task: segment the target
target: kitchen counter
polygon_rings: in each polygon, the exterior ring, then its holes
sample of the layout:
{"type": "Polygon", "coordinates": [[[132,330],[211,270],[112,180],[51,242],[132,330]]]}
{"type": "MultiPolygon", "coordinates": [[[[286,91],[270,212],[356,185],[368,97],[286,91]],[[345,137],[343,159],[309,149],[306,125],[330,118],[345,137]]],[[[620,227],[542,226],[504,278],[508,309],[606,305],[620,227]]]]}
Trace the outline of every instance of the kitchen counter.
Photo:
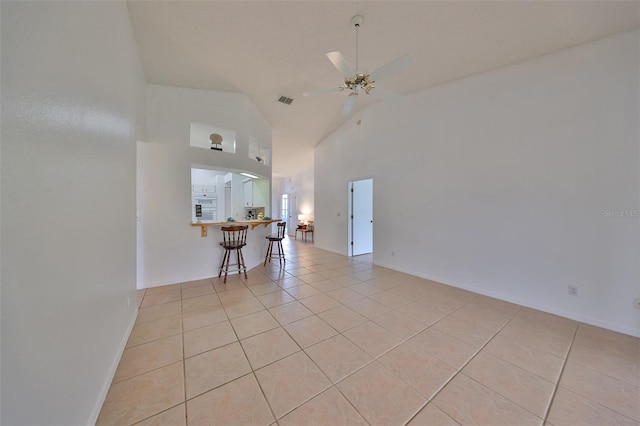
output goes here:
{"type": "Polygon", "coordinates": [[[192,223],[191,226],[197,227],[201,227],[201,237],[207,237],[207,227],[220,227],[225,226],[246,225],[250,226],[252,230],[261,225],[265,227],[273,223],[282,221],[279,219],[271,219],[269,220],[253,220],[243,221],[227,222],[229,221],[221,222],[208,222],[192,223]]]}

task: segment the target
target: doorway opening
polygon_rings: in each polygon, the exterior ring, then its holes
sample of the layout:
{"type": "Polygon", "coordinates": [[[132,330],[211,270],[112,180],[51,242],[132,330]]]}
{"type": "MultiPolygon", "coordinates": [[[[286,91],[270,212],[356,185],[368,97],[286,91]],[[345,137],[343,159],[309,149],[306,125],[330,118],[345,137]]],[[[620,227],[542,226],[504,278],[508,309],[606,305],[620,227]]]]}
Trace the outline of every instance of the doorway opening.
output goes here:
{"type": "Polygon", "coordinates": [[[350,256],[355,256],[372,253],[373,251],[373,179],[366,179],[357,181],[349,182],[348,187],[348,238],[348,252],[350,256]]]}
{"type": "Polygon", "coordinates": [[[282,194],[281,199],[281,214],[280,216],[282,221],[288,221],[289,219],[289,195],[287,194],[282,194]]]}

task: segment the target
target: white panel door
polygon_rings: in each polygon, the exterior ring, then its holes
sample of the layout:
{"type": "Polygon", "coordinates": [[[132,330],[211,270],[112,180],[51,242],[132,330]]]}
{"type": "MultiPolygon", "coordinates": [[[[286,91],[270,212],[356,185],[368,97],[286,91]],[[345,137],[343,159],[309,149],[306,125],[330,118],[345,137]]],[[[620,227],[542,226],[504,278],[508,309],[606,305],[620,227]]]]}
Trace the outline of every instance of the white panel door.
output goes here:
{"type": "Polygon", "coordinates": [[[354,256],[363,254],[372,253],[373,249],[373,179],[367,179],[353,182],[350,189],[351,201],[351,255],[354,256]]]}
{"type": "Polygon", "coordinates": [[[281,219],[287,222],[286,231],[289,236],[294,236],[297,223],[297,212],[296,197],[291,194],[287,194],[287,199],[286,203],[287,205],[286,214],[284,211],[284,199],[282,202],[281,219]]]}

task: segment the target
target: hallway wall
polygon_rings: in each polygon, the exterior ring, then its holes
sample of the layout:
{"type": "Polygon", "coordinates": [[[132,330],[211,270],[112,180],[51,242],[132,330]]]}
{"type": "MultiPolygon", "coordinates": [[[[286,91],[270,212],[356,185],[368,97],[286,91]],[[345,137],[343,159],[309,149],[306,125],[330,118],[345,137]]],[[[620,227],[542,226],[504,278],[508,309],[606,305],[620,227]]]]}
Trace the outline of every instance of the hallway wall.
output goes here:
{"type": "Polygon", "coordinates": [[[144,80],[126,4],[122,2],[1,2],[2,97],[1,220],[1,339],[1,425],[81,425],[95,422],[136,315],[135,139],[144,126],[144,80]]]}

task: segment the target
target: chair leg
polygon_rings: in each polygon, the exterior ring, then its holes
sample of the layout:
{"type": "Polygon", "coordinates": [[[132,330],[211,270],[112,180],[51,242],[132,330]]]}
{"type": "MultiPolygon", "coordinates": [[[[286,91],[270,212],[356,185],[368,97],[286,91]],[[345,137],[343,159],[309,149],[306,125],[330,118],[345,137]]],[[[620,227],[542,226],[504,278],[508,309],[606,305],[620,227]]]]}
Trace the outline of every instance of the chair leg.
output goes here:
{"type": "Polygon", "coordinates": [[[276,248],[278,249],[277,251],[278,261],[282,266],[282,262],[280,260],[280,244],[276,244],[276,248]]]}
{"type": "Polygon", "coordinates": [[[244,257],[241,249],[238,249],[238,251],[241,261],[242,269],[244,270],[244,274],[246,280],[247,278],[247,269],[245,263],[244,257]]]}
{"type": "Polygon", "coordinates": [[[225,271],[224,283],[226,283],[226,281],[229,269],[230,263],[230,258],[231,256],[230,251],[229,249],[227,256],[227,260],[225,269],[224,273],[225,271]]]}
{"type": "Polygon", "coordinates": [[[270,256],[272,249],[272,241],[269,241],[269,242],[263,266],[266,266],[267,260],[271,261],[270,256]]]}
{"type": "Polygon", "coordinates": [[[266,266],[268,256],[269,252],[269,245],[267,248],[267,252],[266,252],[264,261],[263,266],[266,266]]]}
{"type": "Polygon", "coordinates": [[[228,252],[229,254],[228,250],[225,249],[225,250],[222,261],[219,267],[219,276],[217,277],[220,277],[224,269],[225,262],[227,257],[228,252]]]}
{"type": "Polygon", "coordinates": [[[282,240],[279,240],[278,243],[279,258],[280,264],[281,266],[283,261],[286,261],[284,256],[284,252],[282,242],[282,240]]]}

